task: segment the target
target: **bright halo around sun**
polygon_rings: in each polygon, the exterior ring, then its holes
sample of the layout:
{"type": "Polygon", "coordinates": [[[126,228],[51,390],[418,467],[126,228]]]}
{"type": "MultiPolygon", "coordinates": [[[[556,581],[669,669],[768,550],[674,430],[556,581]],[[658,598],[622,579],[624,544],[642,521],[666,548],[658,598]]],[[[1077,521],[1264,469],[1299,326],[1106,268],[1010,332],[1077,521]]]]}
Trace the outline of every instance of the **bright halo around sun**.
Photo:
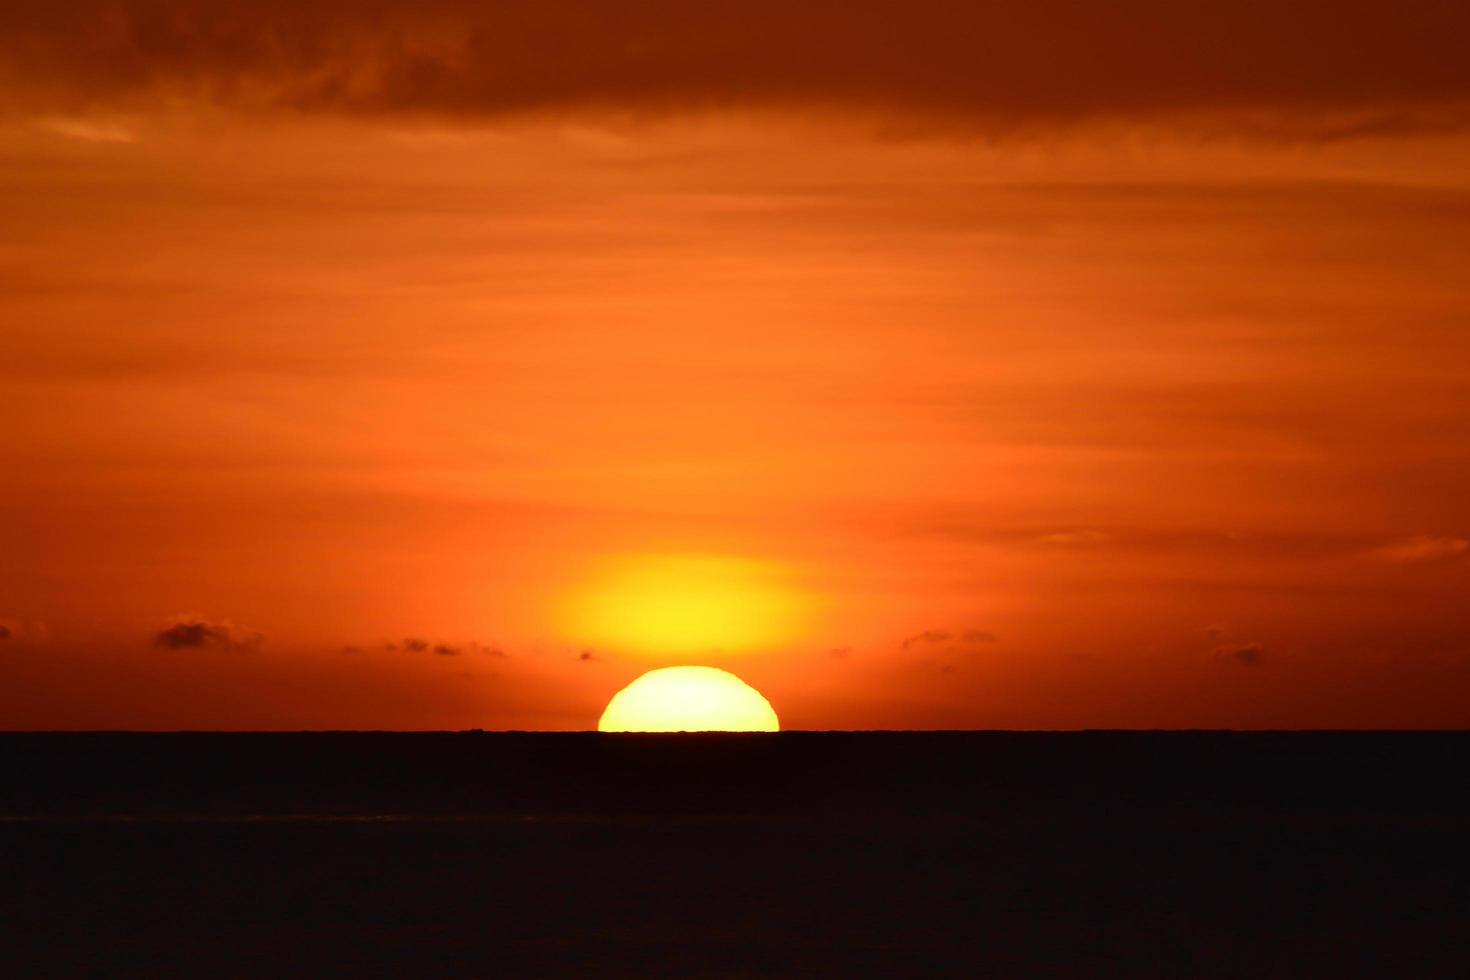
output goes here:
{"type": "Polygon", "coordinates": [[[563,612],[567,633],[578,642],[625,653],[672,658],[697,657],[715,650],[729,654],[771,649],[790,642],[803,631],[809,616],[810,598],[795,587],[790,570],[774,563],[722,556],[633,554],[606,560],[589,569],[588,578],[568,596],[563,612]]]}
{"type": "Polygon", "coordinates": [[[676,666],[649,671],[618,692],[610,701],[597,726],[600,732],[779,732],[779,719],[767,699],[732,673],[708,666],[676,666]]]}

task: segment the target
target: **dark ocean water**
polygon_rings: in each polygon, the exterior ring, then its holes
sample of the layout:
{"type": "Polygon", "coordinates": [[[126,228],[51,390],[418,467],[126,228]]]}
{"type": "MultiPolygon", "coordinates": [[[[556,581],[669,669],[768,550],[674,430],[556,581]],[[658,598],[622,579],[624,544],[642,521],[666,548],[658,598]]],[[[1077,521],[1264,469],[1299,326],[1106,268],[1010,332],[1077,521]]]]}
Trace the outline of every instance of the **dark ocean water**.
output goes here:
{"type": "Polygon", "coordinates": [[[409,733],[0,735],[0,973],[6,976],[783,977],[1470,977],[1470,733],[1094,733],[802,733],[682,736],[409,733]]]}

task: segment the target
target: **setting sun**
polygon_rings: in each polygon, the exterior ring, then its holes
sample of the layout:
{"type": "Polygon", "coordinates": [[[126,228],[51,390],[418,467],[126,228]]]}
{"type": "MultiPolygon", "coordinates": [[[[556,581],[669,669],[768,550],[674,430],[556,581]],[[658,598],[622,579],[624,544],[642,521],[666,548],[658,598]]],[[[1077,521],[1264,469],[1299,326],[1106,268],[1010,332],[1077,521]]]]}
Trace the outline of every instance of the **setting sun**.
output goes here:
{"type": "Polygon", "coordinates": [[[599,721],[598,730],[605,732],[689,732],[694,731],[779,732],[779,719],[766,698],[735,675],[720,669],[704,666],[680,666],[659,669],[643,674],[613,697],[599,721]]]}
{"type": "Polygon", "coordinates": [[[1450,860],[1470,825],[1470,780],[1449,778],[1470,742],[1470,0],[846,0],[0,0],[0,421],[0,636],[0,955],[6,976],[458,977],[1175,976],[1470,977],[1466,886],[1450,860]]]}

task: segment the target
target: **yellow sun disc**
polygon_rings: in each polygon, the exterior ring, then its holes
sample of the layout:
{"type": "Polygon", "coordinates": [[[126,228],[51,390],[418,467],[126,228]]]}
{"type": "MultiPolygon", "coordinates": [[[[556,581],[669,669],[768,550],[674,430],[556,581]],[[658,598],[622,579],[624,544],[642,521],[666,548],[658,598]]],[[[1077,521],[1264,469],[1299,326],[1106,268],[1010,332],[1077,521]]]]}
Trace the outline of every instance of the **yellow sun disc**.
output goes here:
{"type": "Polygon", "coordinates": [[[704,731],[779,732],[779,719],[766,698],[735,675],[720,669],[704,666],[679,666],[653,670],[639,677],[612,698],[599,721],[598,730],[604,732],[685,732],[704,731]]]}

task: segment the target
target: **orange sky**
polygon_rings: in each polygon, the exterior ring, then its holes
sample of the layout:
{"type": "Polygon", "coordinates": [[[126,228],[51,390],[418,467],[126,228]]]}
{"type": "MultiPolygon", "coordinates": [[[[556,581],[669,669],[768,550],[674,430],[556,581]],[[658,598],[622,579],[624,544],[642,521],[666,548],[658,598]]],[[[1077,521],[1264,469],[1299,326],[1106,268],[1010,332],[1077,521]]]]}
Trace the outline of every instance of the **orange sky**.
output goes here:
{"type": "Polygon", "coordinates": [[[709,9],[682,4],[258,3],[231,14],[203,0],[19,2],[0,18],[0,728],[590,728],[613,692],[644,670],[677,662],[722,665],[763,691],[789,728],[1470,726],[1470,67],[1461,50],[1470,14],[1450,3],[1162,4],[811,4],[709,9]]]}

